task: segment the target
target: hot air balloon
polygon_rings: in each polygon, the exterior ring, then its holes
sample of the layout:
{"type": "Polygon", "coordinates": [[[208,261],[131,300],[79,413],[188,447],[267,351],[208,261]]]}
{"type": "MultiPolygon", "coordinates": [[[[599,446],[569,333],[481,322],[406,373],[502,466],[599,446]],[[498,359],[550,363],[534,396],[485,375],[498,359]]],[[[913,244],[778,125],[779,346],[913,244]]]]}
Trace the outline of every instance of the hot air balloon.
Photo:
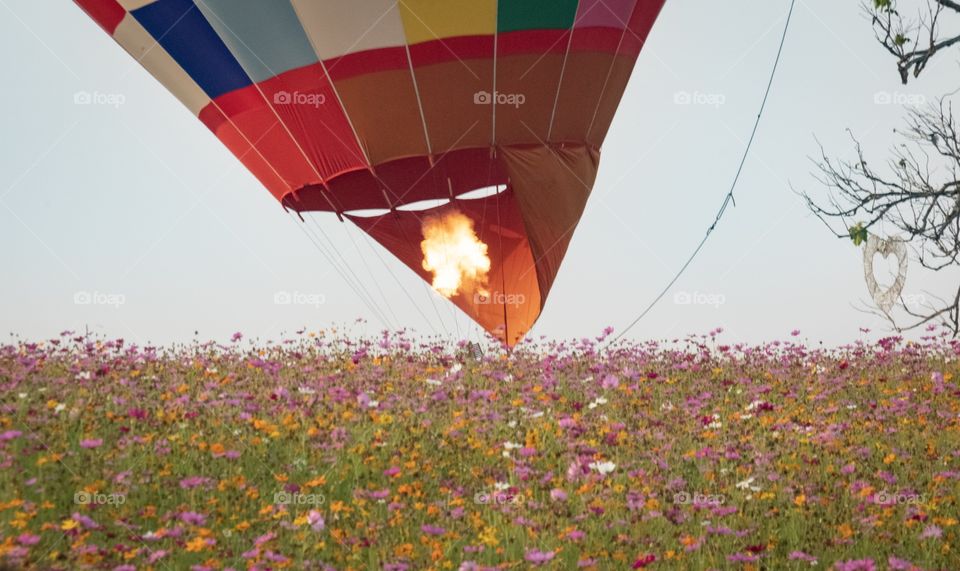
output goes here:
{"type": "Polygon", "coordinates": [[[594,184],[602,145],[638,56],[665,0],[74,0],[78,5],[194,113],[287,209],[300,213],[328,212],[359,227],[494,336],[511,346],[523,338],[540,316],[594,184]]]}

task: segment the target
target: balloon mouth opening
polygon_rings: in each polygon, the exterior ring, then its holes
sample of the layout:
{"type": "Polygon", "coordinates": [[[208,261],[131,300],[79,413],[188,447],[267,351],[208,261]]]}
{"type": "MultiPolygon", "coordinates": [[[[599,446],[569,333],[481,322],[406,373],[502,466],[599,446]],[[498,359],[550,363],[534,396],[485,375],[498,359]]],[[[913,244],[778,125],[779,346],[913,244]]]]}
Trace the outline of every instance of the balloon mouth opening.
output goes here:
{"type": "MultiPolygon", "coordinates": [[[[396,210],[404,212],[425,212],[445,207],[458,200],[468,201],[479,200],[494,197],[507,191],[509,185],[503,184],[477,188],[457,195],[453,199],[447,198],[422,200],[397,206],[396,210]]],[[[390,213],[391,209],[384,208],[380,209],[364,209],[344,211],[346,215],[359,218],[376,218],[390,213]]]]}

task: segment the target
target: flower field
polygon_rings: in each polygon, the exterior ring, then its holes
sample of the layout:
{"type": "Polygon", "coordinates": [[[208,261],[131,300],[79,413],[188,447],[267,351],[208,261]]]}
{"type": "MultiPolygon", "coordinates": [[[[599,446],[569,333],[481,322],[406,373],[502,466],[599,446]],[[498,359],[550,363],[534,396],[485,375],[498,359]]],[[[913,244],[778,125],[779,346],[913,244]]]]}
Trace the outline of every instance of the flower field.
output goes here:
{"type": "Polygon", "coordinates": [[[960,569],[960,345],[934,332],[916,343],[893,338],[828,350],[804,346],[797,337],[760,346],[724,345],[719,331],[680,340],[605,347],[605,337],[574,342],[526,343],[509,355],[493,350],[481,358],[467,357],[460,348],[394,334],[364,341],[328,331],[300,334],[275,344],[253,343],[236,334],[232,343],[153,348],[64,334],[56,340],[0,346],[0,558],[9,569],[329,569],[344,570],[615,569],[812,569],[861,570],[960,569]]]}

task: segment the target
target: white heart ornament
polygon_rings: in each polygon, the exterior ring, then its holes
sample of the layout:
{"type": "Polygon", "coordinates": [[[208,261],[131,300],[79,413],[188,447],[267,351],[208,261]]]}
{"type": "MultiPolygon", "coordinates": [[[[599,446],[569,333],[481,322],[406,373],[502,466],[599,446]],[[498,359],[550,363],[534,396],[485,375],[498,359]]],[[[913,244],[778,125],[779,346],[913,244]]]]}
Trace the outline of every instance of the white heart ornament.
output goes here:
{"type": "Polygon", "coordinates": [[[864,272],[868,290],[879,308],[886,313],[890,311],[899,299],[905,284],[908,265],[908,255],[906,245],[903,241],[895,239],[883,239],[871,234],[868,237],[864,251],[864,272]],[[894,255],[898,263],[898,270],[897,277],[889,288],[881,290],[875,276],[874,263],[874,258],[877,253],[885,258],[894,255]]]}

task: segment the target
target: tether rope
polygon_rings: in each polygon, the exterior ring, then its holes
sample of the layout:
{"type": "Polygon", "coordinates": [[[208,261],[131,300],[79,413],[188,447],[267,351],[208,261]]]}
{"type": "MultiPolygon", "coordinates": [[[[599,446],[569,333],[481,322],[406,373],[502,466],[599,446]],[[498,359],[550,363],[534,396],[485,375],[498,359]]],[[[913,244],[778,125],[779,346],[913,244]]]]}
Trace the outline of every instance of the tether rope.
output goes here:
{"type": "Polygon", "coordinates": [[[717,226],[730,204],[736,205],[734,194],[756,136],[760,123],[770,95],[791,22],[796,0],[792,0],[777,53],[760,109],[734,179],[713,222],[702,240],[677,273],[666,286],[643,311],[639,316],[635,319],[621,332],[607,343],[607,346],[620,340],[642,320],[662,299],[672,288],[689,267],[701,251],[717,226]]]}

